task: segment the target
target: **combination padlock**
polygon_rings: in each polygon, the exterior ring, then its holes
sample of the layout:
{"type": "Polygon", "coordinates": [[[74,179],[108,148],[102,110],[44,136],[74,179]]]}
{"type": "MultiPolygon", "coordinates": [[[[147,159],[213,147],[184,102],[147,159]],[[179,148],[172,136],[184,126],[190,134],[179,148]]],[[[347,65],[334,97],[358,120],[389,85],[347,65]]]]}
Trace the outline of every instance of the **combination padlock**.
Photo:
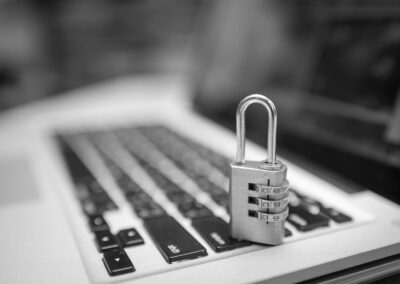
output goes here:
{"type": "Polygon", "coordinates": [[[258,94],[254,94],[246,97],[239,103],[236,114],[237,148],[236,161],[230,164],[231,171],[230,184],[230,211],[231,215],[230,224],[231,236],[235,238],[264,244],[275,245],[281,244],[283,241],[285,230],[284,224],[288,214],[289,192],[288,194],[289,184],[286,178],[287,172],[287,166],[276,159],[276,142],[277,114],[275,106],[271,100],[264,96],[258,94]],[[248,106],[254,103],[262,104],[267,109],[268,113],[267,159],[261,162],[245,160],[245,113],[248,106]]]}

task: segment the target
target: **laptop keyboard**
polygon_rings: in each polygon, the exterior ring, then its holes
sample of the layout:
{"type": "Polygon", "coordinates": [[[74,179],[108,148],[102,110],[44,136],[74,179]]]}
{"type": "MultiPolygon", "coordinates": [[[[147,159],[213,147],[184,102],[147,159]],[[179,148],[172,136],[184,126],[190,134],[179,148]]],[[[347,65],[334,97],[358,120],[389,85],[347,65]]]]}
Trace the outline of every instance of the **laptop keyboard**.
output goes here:
{"type": "MultiPolygon", "coordinates": [[[[74,193],[87,220],[87,227],[93,235],[93,241],[102,259],[105,268],[110,276],[138,272],[125,250],[147,245],[139,230],[131,226],[114,232],[103,215],[121,209],[90,168],[85,157],[87,151],[79,150],[77,139],[85,142],[85,147],[98,156],[112,178],[121,194],[131,209],[131,213],[141,220],[144,228],[166,263],[172,263],[210,257],[207,248],[187,230],[187,223],[183,224],[176,214],[180,214],[191,226],[214,253],[218,254],[228,251],[239,250],[253,245],[246,241],[232,239],[229,235],[229,206],[228,201],[229,167],[230,159],[206,147],[163,126],[148,126],[110,131],[84,132],[60,136],[59,143],[74,186],[74,193]]],[[[351,217],[339,211],[295,190],[290,189],[290,213],[287,220],[289,224],[285,234],[287,239],[291,238],[294,232],[307,234],[318,229],[341,225],[353,221],[351,217]]]]}

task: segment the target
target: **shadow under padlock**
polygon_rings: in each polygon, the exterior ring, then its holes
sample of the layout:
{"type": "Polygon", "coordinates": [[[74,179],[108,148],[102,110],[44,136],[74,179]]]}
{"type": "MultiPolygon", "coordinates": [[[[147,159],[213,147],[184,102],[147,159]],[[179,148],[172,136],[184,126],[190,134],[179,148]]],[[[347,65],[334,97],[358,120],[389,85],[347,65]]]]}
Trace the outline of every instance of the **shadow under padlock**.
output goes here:
{"type": "Polygon", "coordinates": [[[288,214],[289,193],[288,195],[289,184],[286,178],[287,172],[287,167],[281,162],[276,159],[276,140],[277,114],[275,106],[272,101],[263,95],[253,94],[242,99],[238,106],[236,114],[237,150],[236,161],[230,164],[231,171],[230,184],[230,211],[231,215],[230,224],[230,233],[233,238],[251,241],[264,244],[277,245],[283,242],[285,231],[284,224],[288,214]],[[259,162],[245,160],[245,114],[247,107],[254,103],[262,104],[268,110],[268,136],[267,159],[259,162]]]}

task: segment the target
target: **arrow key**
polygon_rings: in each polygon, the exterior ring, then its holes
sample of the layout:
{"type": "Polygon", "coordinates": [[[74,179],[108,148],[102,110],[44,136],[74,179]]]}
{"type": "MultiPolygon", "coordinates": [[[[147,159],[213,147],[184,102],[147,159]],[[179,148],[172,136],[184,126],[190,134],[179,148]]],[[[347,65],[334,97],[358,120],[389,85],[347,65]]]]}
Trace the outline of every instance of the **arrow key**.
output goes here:
{"type": "Polygon", "coordinates": [[[103,230],[105,231],[99,231],[95,233],[95,238],[97,247],[100,252],[105,252],[103,251],[114,249],[119,247],[116,237],[109,231],[107,230],[103,230]]]}
{"type": "Polygon", "coordinates": [[[116,249],[104,253],[103,256],[103,262],[110,276],[112,276],[133,272],[135,271],[135,268],[132,263],[125,251],[121,249],[116,249]]]}
{"type": "Polygon", "coordinates": [[[120,242],[123,247],[133,246],[137,245],[144,244],[144,240],[143,239],[138,232],[134,228],[130,228],[130,229],[121,230],[117,235],[120,242]]]}

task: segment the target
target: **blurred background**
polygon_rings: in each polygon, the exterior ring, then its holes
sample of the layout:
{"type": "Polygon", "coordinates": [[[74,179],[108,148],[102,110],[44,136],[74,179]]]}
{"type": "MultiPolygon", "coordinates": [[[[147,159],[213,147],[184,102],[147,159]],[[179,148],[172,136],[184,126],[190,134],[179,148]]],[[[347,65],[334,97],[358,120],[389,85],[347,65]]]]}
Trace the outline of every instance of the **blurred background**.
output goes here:
{"type": "MultiPolygon", "coordinates": [[[[262,93],[272,98],[278,109],[278,153],[285,154],[321,172],[327,171],[333,180],[349,180],[353,187],[367,187],[400,204],[400,2],[393,0],[367,1],[303,1],[177,0],[173,1],[135,0],[0,0],[0,112],[34,101],[61,94],[65,91],[108,79],[139,74],[175,73],[186,77],[191,83],[195,109],[234,131],[236,105],[241,98],[252,93],[262,93]]],[[[254,106],[248,113],[248,137],[265,147],[266,114],[261,107],[254,106]]]]}

